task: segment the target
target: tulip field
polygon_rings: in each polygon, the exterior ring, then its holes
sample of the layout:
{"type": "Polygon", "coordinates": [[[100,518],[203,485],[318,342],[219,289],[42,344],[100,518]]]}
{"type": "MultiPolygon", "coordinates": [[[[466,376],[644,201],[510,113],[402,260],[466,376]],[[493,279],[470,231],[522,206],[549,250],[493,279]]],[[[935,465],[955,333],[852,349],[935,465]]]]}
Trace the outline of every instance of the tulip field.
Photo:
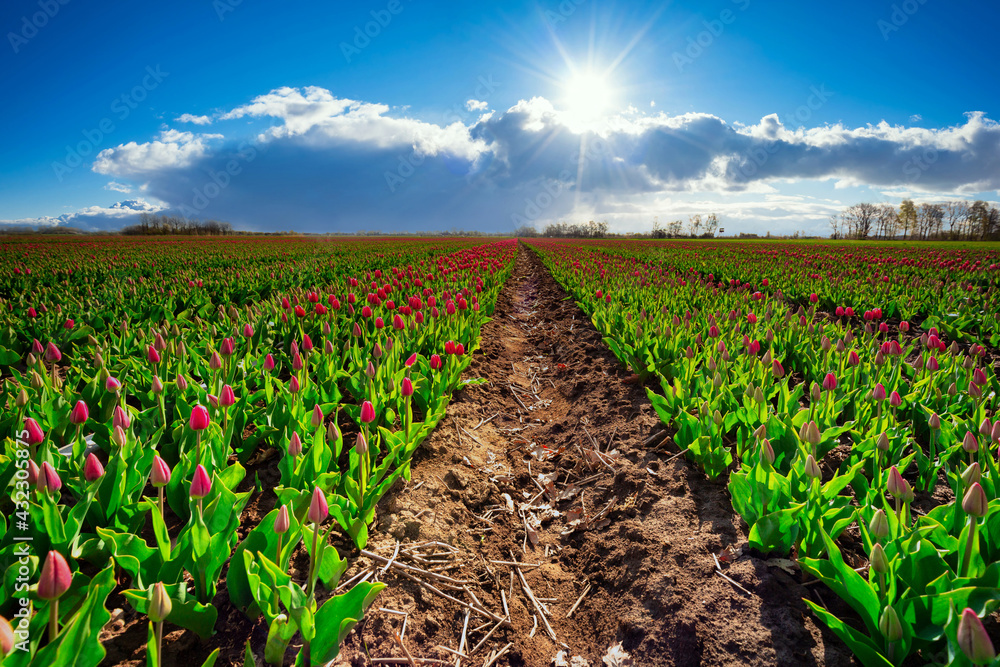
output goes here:
{"type": "Polygon", "coordinates": [[[809,608],[867,665],[898,665],[918,654],[925,662],[990,664],[996,655],[980,619],[1000,607],[1000,487],[997,352],[1000,334],[1000,253],[995,249],[937,249],[844,245],[533,241],[552,274],[580,304],[620,361],[647,383],[647,393],[661,419],[673,429],[675,444],[710,477],[726,480],[733,506],[749,527],[748,545],[759,552],[795,558],[805,576],[818,579],[852,608],[857,619],[842,619],[808,599],[809,608]]]}
{"type": "Polygon", "coordinates": [[[515,257],[516,243],[461,240],[312,241],[289,239],[142,241],[104,238],[60,241],[30,239],[0,242],[5,264],[0,270],[0,438],[0,484],[8,490],[0,508],[0,572],[3,576],[0,637],[4,665],[96,666],[106,655],[98,636],[110,615],[105,603],[113,591],[148,618],[147,664],[160,665],[165,622],[208,638],[215,630],[220,576],[227,565],[225,593],[236,607],[268,624],[265,661],[281,665],[293,635],[299,638],[295,664],[323,664],[336,656],[341,642],[384,586],[364,581],[337,588],[347,564],[330,541],[332,530],[364,548],[377,502],[399,478],[409,478],[411,456],[442,416],[515,257]],[[247,461],[276,456],[280,473],[276,507],[240,540],[236,530],[255,485],[245,483],[247,461]],[[290,575],[289,560],[301,544],[309,558],[307,571],[290,575]]]}
{"type": "Polygon", "coordinates": [[[678,453],[726,489],[754,554],[793,561],[804,580],[822,584],[845,603],[846,615],[806,598],[810,610],[866,665],[997,664],[988,616],[1000,609],[1000,379],[1000,251],[993,247],[617,240],[338,239],[248,237],[217,239],[0,238],[0,478],[0,665],[97,667],[106,657],[101,635],[113,596],[147,619],[145,660],[156,667],[169,652],[164,625],[207,639],[216,632],[221,598],[267,629],[262,651],[246,643],[246,664],[328,664],[386,584],[347,577],[349,549],[363,549],[375,535],[376,507],[398,481],[411,479],[411,457],[443,418],[454,391],[477,382],[463,378],[519,252],[536,254],[642,386],[678,453]],[[248,527],[244,511],[258,494],[274,494],[274,508],[248,527]],[[279,484],[264,486],[253,470],[274,465],[279,484]]]}

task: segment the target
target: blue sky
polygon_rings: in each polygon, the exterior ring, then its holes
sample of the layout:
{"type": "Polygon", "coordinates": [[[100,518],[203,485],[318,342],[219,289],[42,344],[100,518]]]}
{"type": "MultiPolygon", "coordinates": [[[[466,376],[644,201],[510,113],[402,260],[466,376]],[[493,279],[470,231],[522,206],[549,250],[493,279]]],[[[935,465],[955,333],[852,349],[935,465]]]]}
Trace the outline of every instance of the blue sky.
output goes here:
{"type": "Polygon", "coordinates": [[[149,3],[19,0],[0,6],[0,75],[8,101],[0,110],[6,133],[0,145],[0,224],[59,224],[101,229],[129,223],[141,209],[224,219],[243,229],[311,231],[477,229],[503,231],[525,223],[606,218],[617,231],[649,229],[655,215],[662,221],[716,211],[729,231],[826,233],[829,214],[858,201],[938,200],[951,197],[995,199],[1000,186],[999,65],[989,54],[1000,12],[994,2],[841,2],[837,7],[756,0],[655,3],[560,2],[442,3],[419,0],[325,3],[210,0],[149,3]]]}

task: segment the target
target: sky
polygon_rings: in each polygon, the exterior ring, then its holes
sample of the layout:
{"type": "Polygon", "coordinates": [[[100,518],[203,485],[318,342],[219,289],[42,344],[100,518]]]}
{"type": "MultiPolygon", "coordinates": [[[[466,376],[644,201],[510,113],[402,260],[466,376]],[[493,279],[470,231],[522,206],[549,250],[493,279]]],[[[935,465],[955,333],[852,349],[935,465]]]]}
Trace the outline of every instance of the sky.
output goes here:
{"type": "Polygon", "coordinates": [[[5,225],[68,226],[97,231],[134,223],[142,211],[229,221],[237,230],[314,232],[474,230],[500,232],[557,222],[607,221],[612,232],[648,231],[655,224],[715,212],[725,233],[828,234],[830,216],[855,203],[1000,198],[1000,61],[991,54],[1000,8],[993,2],[918,0],[899,2],[852,0],[832,5],[745,0],[653,2],[363,0],[348,2],[217,0],[93,3],[82,0],[7,0],[0,7],[0,88],[6,92],[0,111],[0,228],[5,225]]]}

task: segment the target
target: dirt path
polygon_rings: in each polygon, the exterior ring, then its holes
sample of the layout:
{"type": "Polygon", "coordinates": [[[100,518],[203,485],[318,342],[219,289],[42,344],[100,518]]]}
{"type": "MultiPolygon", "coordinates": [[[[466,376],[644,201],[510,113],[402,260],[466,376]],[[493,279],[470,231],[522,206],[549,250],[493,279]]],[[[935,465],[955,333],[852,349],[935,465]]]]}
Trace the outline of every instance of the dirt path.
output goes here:
{"type": "MultiPolygon", "coordinates": [[[[495,651],[508,648],[495,665],[601,665],[611,646],[620,643],[633,662],[608,662],[612,665],[852,665],[848,651],[810,616],[800,598],[815,592],[779,568],[747,555],[724,567],[745,593],[716,574],[712,554],[746,541],[723,484],[712,483],[680,457],[669,438],[653,452],[643,442],[662,428],[641,387],[622,369],[584,315],[553,280],[534,254],[522,245],[513,276],[501,294],[493,321],[482,330],[482,347],[466,376],[488,381],[457,393],[446,418],[414,459],[412,481],[383,500],[371,550],[428,570],[438,562],[439,573],[471,583],[459,585],[433,580],[442,592],[504,618],[509,608],[510,628],[501,625],[480,645],[495,624],[485,617],[390,570],[381,577],[390,585],[346,644],[337,664],[370,664],[369,658],[404,658],[392,635],[406,625],[403,641],[413,656],[456,662],[440,645],[467,655],[461,665],[483,665],[495,651]],[[522,568],[525,583],[547,609],[553,639],[511,566],[497,561],[541,564],[522,568]],[[571,618],[567,614],[586,590],[571,618]]],[[[363,557],[347,576],[372,563],[363,557]]]]}

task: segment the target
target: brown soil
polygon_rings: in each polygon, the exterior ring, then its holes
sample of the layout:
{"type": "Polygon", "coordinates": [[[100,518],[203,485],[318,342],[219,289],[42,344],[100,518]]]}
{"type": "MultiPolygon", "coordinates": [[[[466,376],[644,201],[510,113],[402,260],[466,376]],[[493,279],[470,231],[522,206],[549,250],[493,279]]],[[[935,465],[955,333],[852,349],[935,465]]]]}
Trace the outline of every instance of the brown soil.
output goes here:
{"type": "MultiPolygon", "coordinates": [[[[746,592],[716,574],[713,555],[745,543],[745,527],[733,510],[723,484],[708,481],[693,465],[673,455],[677,448],[666,438],[643,389],[609,352],[600,335],[529,250],[522,246],[513,275],[501,294],[493,321],[482,330],[482,354],[478,353],[466,376],[489,381],[456,393],[446,418],[415,457],[412,482],[385,498],[370,549],[391,557],[397,547],[437,540],[462,550],[449,561],[465,565],[446,574],[475,582],[468,587],[487,609],[503,617],[505,595],[512,628],[501,627],[463,664],[483,665],[493,651],[512,644],[496,665],[550,666],[564,649],[566,662],[578,655],[596,667],[618,642],[637,665],[852,665],[848,650],[812,617],[800,598],[819,600],[821,586],[800,586],[800,578],[749,554],[721,566],[746,592]],[[557,640],[552,640],[510,566],[490,561],[539,563],[542,567],[522,569],[533,595],[550,599],[548,619],[557,640]],[[555,474],[551,493],[560,494],[574,482],[583,490],[554,504],[548,492],[536,500],[539,476],[555,474]],[[590,588],[571,617],[566,616],[589,583],[590,588]],[[525,519],[532,524],[537,543],[526,532],[525,519]],[[570,533],[568,522],[579,517],[584,520],[570,533]],[[514,502],[510,513],[504,493],[514,502]]],[[[401,629],[404,617],[384,610],[407,613],[404,643],[412,656],[454,661],[457,657],[440,648],[460,649],[467,609],[390,572],[382,579],[389,584],[357,631],[346,642],[337,664],[370,664],[367,658],[404,657],[392,635],[401,629]]],[[[463,651],[467,655],[494,625],[473,612],[463,651]]],[[[466,603],[472,598],[460,589],[443,591],[466,603]]],[[[838,603],[830,593],[824,601],[838,603]]]]}
{"type": "MultiPolygon", "coordinates": [[[[462,653],[461,665],[485,665],[496,651],[506,650],[493,664],[528,667],[630,665],[853,665],[850,652],[812,616],[800,598],[807,596],[850,618],[850,609],[819,585],[802,586],[799,572],[788,574],[775,563],[741,551],[747,529],[732,508],[724,483],[710,481],[676,452],[636,377],[622,368],[586,317],[551,277],[533,252],[522,246],[514,273],[500,295],[493,320],[482,329],[482,344],[465,376],[488,381],[457,391],[443,421],[414,456],[411,482],[398,485],[382,500],[368,551],[468,583],[450,584],[415,572],[452,601],[355,551],[343,580],[365,573],[389,585],[346,641],[335,665],[408,664],[393,635],[400,632],[407,651],[425,664],[455,664],[458,657],[441,646],[462,653]],[[527,586],[546,608],[553,639],[512,567],[496,561],[534,564],[521,568],[527,586]],[[733,546],[736,560],[723,558],[722,569],[740,588],[717,574],[714,556],[733,546]],[[497,624],[460,603],[481,606],[508,624],[497,624]],[[632,662],[613,660],[608,651],[617,644],[630,657],[632,662]]],[[[217,665],[243,665],[243,648],[248,638],[260,666],[268,628],[262,619],[251,621],[229,603],[223,582],[215,602],[219,610],[218,633],[207,642],[176,628],[165,638],[164,665],[199,665],[216,646],[222,650],[217,665]]],[[[106,665],[145,665],[146,621],[115,595],[108,606],[123,608],[105,631],[106,665]]],[[[265,491],[252,497],[242,520],[241,537],[273,507],[276,459],[250,462],[246,487],[258,472],[265,491]]]]}

